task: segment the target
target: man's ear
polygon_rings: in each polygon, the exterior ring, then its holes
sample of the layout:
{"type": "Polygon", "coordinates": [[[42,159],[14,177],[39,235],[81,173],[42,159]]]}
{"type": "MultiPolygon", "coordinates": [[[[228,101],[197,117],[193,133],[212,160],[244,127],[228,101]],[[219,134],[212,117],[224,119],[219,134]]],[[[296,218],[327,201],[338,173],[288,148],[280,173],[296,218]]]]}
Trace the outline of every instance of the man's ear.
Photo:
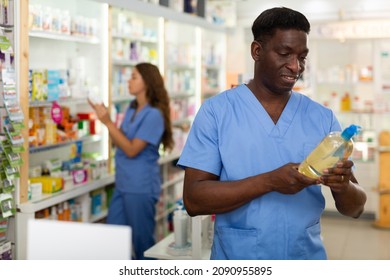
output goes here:
{"type": "Polygon", "coordinates": [[[262,50],[262,46],[259,42],[255,41],[254,40],[251,44],[251,54],[252,58],[256,61],[259,60],[262,50]]]}

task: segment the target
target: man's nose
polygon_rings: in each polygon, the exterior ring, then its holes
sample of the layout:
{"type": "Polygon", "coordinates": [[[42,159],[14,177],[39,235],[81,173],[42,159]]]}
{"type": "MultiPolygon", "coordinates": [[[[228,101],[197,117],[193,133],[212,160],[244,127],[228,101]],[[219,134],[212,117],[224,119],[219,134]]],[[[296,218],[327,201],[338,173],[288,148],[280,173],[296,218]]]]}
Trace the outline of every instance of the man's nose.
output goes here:
{"type": "Polygon", "coordinates": [[[299,61],[300,60],[296,58],[292,58],[287,64],[287,67],[294,73],[299,73],[302,69],[302,67],[299,61]]]}

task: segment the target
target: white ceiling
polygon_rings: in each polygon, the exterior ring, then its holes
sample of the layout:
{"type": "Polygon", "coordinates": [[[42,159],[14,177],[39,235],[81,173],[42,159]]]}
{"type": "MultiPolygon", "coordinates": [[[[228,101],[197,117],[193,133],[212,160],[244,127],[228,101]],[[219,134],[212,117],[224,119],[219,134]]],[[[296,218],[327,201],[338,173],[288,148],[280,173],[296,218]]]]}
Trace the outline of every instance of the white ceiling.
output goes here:
{"type": "Polygon", "coordinates": [[[390,0],[279,0],[275,1],[259,0],[230,0],[237,3],[237,21],[239,25],[250,26],[255,18],[264,10],[276,6],[283,6],[298,10],[299,11],[306,15],[311,22],[328,21],[333,21],[343,19],[348,20],[346,19],[390,18],[390,0]]]}

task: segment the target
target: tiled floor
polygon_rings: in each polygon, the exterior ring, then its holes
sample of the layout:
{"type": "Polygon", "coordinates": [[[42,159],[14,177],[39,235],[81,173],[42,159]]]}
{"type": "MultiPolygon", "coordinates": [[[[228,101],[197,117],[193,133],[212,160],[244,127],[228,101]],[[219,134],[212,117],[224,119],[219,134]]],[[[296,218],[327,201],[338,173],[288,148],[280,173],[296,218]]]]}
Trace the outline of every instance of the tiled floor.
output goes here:
{"type": "Polygon", "coordinates": [[[327,250],[328,259],[333,260],[390,260],[390,229],[380,229],[373,226],[373,220],[367,219],[354,219],[328,215],[324,215],[322,218],[322,234],[324,243],[327,250]]]}

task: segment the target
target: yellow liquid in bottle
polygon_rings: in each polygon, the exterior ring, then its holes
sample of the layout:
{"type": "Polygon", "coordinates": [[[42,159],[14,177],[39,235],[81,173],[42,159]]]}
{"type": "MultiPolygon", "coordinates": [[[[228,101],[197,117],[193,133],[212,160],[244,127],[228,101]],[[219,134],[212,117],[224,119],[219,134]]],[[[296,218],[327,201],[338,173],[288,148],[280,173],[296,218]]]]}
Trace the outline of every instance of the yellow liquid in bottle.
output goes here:
{"type": "Polygon", "coordinates": [[[309,155],[300,165],[298,169],[299,172],[308,177],[315,179],[319,178],[323,174],[323,170],[325,169],[334,167],[339,160],[343,158],[347,158],[352,152],[353,148],[353,144],[352,140],[346,141],[341,137],[339,133],[331,133],[321,141],[321,142],[309,155]]]}

